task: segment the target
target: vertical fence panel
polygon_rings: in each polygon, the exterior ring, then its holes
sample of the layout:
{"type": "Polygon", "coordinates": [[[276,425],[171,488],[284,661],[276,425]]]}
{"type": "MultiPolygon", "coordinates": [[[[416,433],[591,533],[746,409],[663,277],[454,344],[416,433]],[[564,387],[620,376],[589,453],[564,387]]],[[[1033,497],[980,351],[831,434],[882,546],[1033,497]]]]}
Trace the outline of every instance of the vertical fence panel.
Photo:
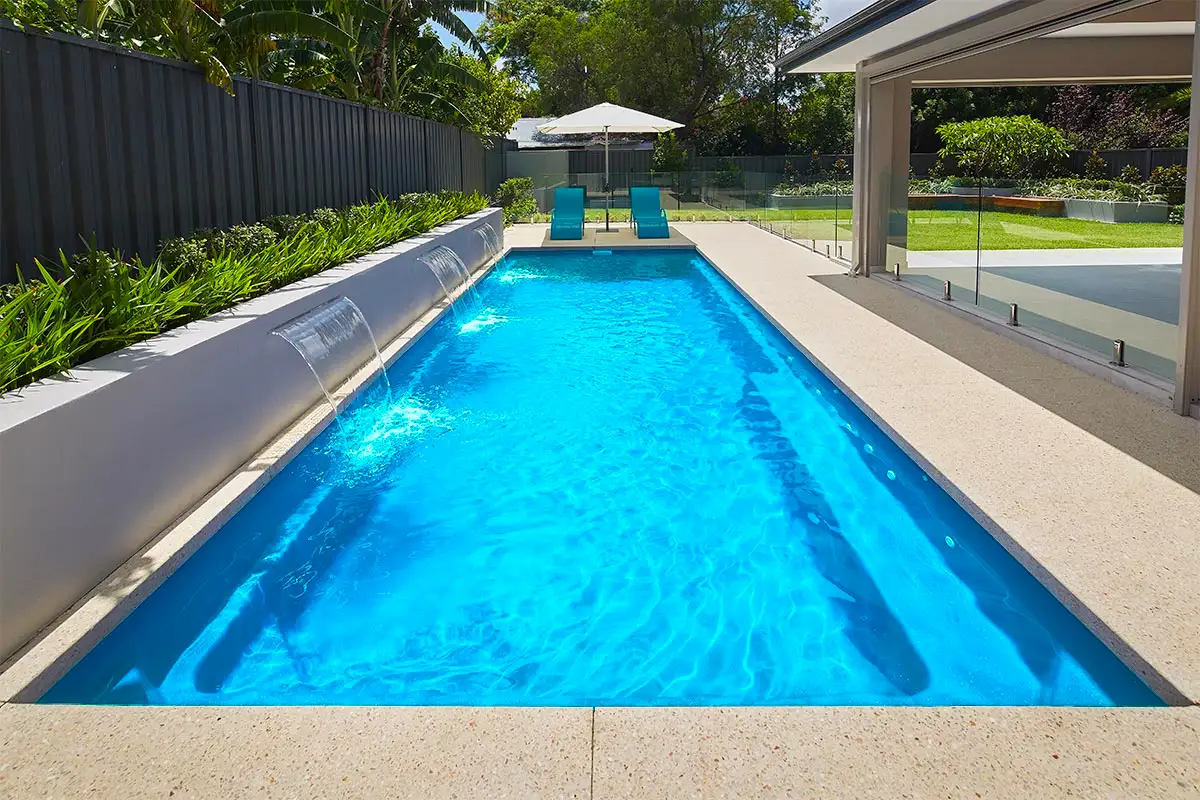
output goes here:
{"type": "Polygon", "coordinates": [[[203,227],[225,227],[282,213],[302,213],[321,206],[343,207],[375,196],[444,189],[487,190],[489,181],[485,149],[475,136],[447,125],[272,84],[236,78],[234,96],[206,82],[202,71],[190,65],[61,35],[26,33],[0,20],[0,283],[16,279],[16,263],[30,269],[34,258],[53,261],[58,248],[72,254],[93,233],[100,246],[152,259],[160,241],[203,227]]]}

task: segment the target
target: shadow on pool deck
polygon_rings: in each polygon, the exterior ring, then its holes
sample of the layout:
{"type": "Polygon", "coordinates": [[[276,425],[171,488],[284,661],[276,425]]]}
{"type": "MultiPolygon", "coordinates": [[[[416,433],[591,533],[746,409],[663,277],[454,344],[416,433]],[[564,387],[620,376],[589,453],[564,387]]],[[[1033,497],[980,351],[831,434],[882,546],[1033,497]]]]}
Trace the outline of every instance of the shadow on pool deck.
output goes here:
{"type": "Polygon", "coordinates": [[[1102,440],[1194,492],[1200,493],[1200,422],[1180,416],[1151,399],[1085,373],[1062,362],[938,308],[936,304],[910,295],[882,282],[839,275],[815,275],[812,279],[1102,440]]]}

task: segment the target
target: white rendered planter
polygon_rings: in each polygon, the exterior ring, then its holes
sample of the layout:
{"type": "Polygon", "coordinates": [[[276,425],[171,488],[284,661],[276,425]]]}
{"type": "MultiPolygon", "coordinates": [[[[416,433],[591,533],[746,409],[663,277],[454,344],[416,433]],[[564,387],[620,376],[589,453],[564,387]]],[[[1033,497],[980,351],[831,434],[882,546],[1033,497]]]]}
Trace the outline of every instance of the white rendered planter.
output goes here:
{"type": "MultiPolygon", "coordinates": [[[[442,288],[418,257],[439,245],[452,248],[472,271],[488,260],[483,240],[474,230],[486,221],[502,233],[502,210],[487,209],[225,311],[75,368],[69,378],[55,377],[0,397],[0,637],[0,659],[9,654],[96,585],[323,396],[301,356],[271,331],[283,322],[342,294],[357,303],[381,346],[401,332],[443,297],[442,288]]],[[[346,364],[339,381],[362,365],[346,364]]]]}

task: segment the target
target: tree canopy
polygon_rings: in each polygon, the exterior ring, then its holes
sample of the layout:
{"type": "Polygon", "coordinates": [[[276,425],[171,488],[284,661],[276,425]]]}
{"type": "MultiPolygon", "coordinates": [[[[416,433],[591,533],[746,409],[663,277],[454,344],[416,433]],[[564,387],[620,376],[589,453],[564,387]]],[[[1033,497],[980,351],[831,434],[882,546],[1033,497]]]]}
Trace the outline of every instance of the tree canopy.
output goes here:
{"type": "Polygon", "coordinates": [[[485,136],[503,135],[513,124],[522,102],[521,84],[497,70],[482,44],[457,14],[461,11],[484,11],[485,0],[182,0],[0,0],[0,13],[23,27],[62,31],[193,63],[203,68],[210,81],[232,92],[235,73],[428,117],[467,128],[485,136]],[[460,48],[446,48],[428,26],[438,23],[462,44],[460,48]]]}
{"type": "Polygon", "coordinates": [[[540,112],[557,116],[604,100],[630,106],[690,125],[746,97],[782,91],[772,64],[781,52],[812,33],[814,26],[809,0],[498,0],[490,9],[480,37],[505,59],[509,70],[537,87],[540,112]]]}

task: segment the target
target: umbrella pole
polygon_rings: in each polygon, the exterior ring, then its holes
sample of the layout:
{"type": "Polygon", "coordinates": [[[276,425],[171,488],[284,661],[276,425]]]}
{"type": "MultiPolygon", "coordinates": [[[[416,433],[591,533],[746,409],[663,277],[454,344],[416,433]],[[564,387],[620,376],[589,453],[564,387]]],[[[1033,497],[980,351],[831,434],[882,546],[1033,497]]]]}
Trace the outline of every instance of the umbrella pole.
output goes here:
{"type": "Polygon", "coordinates": [[[609,214],[611,202],[611,189],[609,173],[609,137],[608,128],[606,125],[604,129],[605,139],[605,175],[606,207],[605,232],[610,232],[609,223],[609,214]]]}

